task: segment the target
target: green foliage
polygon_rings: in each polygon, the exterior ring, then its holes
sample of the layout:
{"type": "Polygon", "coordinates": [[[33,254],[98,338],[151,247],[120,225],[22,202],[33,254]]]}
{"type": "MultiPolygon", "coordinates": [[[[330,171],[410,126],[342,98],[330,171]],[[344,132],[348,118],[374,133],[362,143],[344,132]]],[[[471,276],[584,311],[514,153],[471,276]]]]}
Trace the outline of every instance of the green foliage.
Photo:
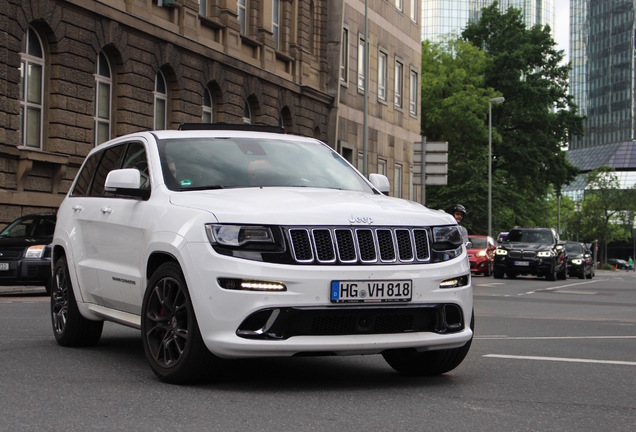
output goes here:
{"type": "Polygon", "coordinates": [[[556,216],[547,198],[549,193],[574,179],[577,171],[566,159],[562,146],[573,135],[581,136],[583,129],[582,120],[568,91],[569,66],[562,65],[563,51],[557,51],[549,29],[538,26],[528,29],[524,26],[520,11],[512,8],[502,15],[495,3],[484,10],[480,21],[467,26],[460,39],[437,44],[424,41],[422,48],[422,130],[428,141],[449,141],[449,164],[448,187],[427,187],[427,203],[429,207],[447,209],[457,202],[464,204],[469,212],[464,224],[470,232],[487,233],[488,183],[488,141],[489,99],[503,95],[505,103],[492,105],[492,147],[493,234],[508,230],[515,225],[534,226],[548,226],[556,216]]]}
{"type": "Polygon", "coordinates": [[[584,241],[599,239],[603,261],[606,259],[606,248],[609,242],[629,239],[632,234],[632,229],[636,207],[636,189],[626,190],[621,189],[619,180],[613,168],[607,167],[600,167],[599,169],[592,171],[585,176],[587,185],[584,198],[580,204],[579,220],[577,226],[584,241]]]}

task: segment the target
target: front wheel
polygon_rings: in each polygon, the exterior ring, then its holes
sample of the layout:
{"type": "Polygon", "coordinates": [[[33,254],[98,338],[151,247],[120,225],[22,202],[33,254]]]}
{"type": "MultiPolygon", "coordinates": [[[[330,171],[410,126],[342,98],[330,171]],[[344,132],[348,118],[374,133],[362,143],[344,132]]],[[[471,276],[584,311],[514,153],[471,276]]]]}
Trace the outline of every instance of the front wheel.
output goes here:
{"type": "Polygon", "coordinates": [[[96,321],[87,319],[80,314],[69,275],[67,262],[65,257],[61,257],[55,263],[51,288],[50,306],[52,323],[55,338],[60,345],[69,347],[82,346],[92,346],[98,343],[101,336],[103,327],[103,321],[96,321]]]}
{"type": "MultiPolygon", "coordinates": [[[[385,360],[394,370],[401,374],[409,376],[430,376],[443,374],[452,370],[459,366],[465,358],[470,348],[472,342],[472,338],[464,345],[458,348],[441,350],[418,352],[414,349],[399,349],[386,351],[382,353],[385,360]]],[[[471,320],[470,327],[474,332],[474,311],[471,320]]]]}
{"type": "Polygon", "coordinates": [[[192,303],[183,274],[177,263],[165,263],[158,268],[149,280],[142,307],[141,332],[145,355],[154,373],[164,382],[175,384],[186,384],[210,378],[218,374],[220,359],[212,354],[204,344],[195,315],[192,303]]]}

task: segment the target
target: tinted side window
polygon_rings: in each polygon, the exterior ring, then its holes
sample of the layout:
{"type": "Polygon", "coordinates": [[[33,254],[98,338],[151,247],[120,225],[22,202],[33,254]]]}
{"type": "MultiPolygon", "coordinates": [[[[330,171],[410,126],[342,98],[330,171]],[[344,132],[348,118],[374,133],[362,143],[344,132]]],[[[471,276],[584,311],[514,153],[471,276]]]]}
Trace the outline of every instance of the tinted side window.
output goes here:
{"type": "Polygon", "coordinates": [[[86,196],[90,188],[94,173],[95,173],[96,167],[103,153],[96,153],[91,156],[85,163],[82,168],[77,177],[77,180],[70,195],[73,196],[86,196]]]}
{"type": "Polygon", "coordinates": [[[100,196],[104,195],[104,186],[106,177],[110,171],[119,168],[124,150],[125,146],[123,144],[107,148],[104,152],[98,167],[97,168],[93,182],[89,194],[91,196],[100,196]]]}

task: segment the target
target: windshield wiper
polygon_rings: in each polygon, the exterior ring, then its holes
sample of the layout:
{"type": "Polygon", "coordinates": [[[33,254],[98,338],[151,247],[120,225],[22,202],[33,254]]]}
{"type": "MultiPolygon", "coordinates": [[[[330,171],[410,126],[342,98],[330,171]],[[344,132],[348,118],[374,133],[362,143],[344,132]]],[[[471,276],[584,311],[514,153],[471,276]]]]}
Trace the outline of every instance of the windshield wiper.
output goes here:
{"type": "Polygon", "coordinates": [[[177,191],[194,191],[207,190],[211,190],[224,189],[224,186],[220,185],[209,185],[205,186],[185,187],[178,188],[177,191]]]}

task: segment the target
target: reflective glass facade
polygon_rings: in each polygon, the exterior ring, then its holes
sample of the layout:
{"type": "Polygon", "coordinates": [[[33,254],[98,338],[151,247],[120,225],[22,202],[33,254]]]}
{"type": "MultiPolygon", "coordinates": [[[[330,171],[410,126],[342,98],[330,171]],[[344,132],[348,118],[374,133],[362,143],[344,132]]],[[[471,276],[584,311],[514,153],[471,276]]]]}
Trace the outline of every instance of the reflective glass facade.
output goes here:
{"type": "MultiPolygon", "coordinates": [[[[492,4],[494,0],[422,0],[422,40],[440,41],[446,37],[460,34],[468,22],[475,22],[479,19],[481,9],[492,4]]],[[[530,27],[536,24],[547,25],[554,29],[554,0],[499,0],[500,11],[505,11],[510,7],[514,7],[522,11],[526,26],[530,27]]]]}
{"type": "Polygon", "coordinates": [[[570,148],[575,149],[620,142],[635,140],[634,123],[634,5],[633,0],[571,0],[571,31],[570,54],[572,65],[570,87],[581,114],[586,116],[584,137],[571,143],[570,148]]]}
{"type": "MultiPolygon", "coordinates": [[[[572,68],[570,75],[570,91],[579,107],[580,114],[585,117],[584,124],[585,136],[570,142],[567,159],[585,173],[604,165],[615,168],[622,188],[632,187],[636,182],[635,90],[634,81],[636,71],[635,64],[635,52],[636,23],[633,0],[570,0],[570,57],[572,68]]],[[[565,192],[573,196],[580,196],[585,185],[580,177],[576,182],[566,187],[565,192]]]]}

